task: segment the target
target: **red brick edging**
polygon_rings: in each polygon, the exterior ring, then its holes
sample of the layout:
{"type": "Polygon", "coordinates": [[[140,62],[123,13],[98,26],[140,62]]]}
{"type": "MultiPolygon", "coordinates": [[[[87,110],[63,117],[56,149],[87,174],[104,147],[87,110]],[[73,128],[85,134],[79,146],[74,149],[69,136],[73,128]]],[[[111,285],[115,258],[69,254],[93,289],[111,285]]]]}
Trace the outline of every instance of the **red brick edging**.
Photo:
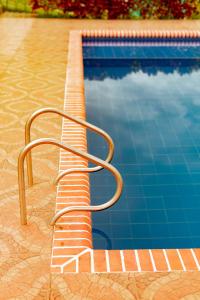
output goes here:
{"type": "MultiPolygon", "coordinates": [[[[89,212],[72,212],[60,218],[54,229],[52,252],[51,271],[56,273],[81,272],[122,272],[131,271],[135,272],[150,271],[172,271],[179,270],[183,271],[200,270],[200,249],[183,249],[139,250],[92,250],[91,215],[89,212]]],[[[81,31],[70,31],[67,74],[64,107],[64,111],[79,118],[85,119],[84,77],[83,72],[82,41],[82,36],[87,37],[155,37],[168,38],[172,37],[195,38],[200,37],[200,31],[150,31],[98,30],[90,31],[85,30],[81,31]]],[[[90,205],[89,179],[87,174],[71,174],[63,178],[57,188],[56,207],[56,211],[65,207],[77,205],[90,205]]],[[[84,128],[68,120],[63,120],[62,131],[62,141],[83,151],[87,151],[87,143],[86,132],[84,128]]],[[[60,160],[59,171],[74,167],[86,167],[87,163],[84,159],[63,150],[60,150],[60,160]]]]}

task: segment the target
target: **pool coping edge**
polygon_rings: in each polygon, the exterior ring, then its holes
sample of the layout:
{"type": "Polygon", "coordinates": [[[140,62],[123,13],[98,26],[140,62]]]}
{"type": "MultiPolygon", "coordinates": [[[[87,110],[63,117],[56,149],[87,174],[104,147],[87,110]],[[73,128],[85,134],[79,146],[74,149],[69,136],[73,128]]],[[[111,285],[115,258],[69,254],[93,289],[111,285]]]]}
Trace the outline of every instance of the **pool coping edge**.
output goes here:
{"type": "MultiPolygon", "coordinates": [[[[183,271],[200,271],[200,249],[164,249],[132,250],[94,250],[92,247],[91,214],[87,212],[82,213],[73,213],[62,218],[54,228],[52,249],[51,270],[52,273],[70,273],[89,272],[93,273],[122,272],[160,272],[183,271]]],[[[82,37],[178,37],[188,38],[200,37],[200,31],[192,31],[188,30],[172,31],[167,30],[155,31],[150,30],[144,31],[122,30],[85,30],[81,31],[71,31],[69,37],[68,60],[67,66],[64,105],[64,111],[77,117],[85,120],[85,109],[84,82],[83,67],[82,44],[82,37]]],[[[90,205],[90,196],[89,179],[87,174],[77,174],[75,177],[70,175],[57,188],[56,209],[60,209],[72,205],[82,203],[85,205],[90,205]],[[78,181],[78,191],[72,187],[77,186],[78,181]],[[70,187],[69,181],[72,183],[70,187]]],[[[67,120],[63,120],[61,141],[87,152],[87,139],[85,129],[67,120]]],[[[77,157],[61,150],[60,155],[59,171],[72,167],[78,166],[87,167],[87,162],[83,159],[77,159],[77,157]]]]}

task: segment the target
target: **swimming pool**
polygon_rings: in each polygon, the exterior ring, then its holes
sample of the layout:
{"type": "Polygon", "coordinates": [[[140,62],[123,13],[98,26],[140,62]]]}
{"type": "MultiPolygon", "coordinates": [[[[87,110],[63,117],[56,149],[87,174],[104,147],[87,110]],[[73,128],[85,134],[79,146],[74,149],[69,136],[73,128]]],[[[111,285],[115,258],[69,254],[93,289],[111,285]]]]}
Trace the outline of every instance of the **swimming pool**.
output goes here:
{"type": "MultiPolygon", "coordinates": [[[[174,248],[194,248],[200,247],[200,222],[199,218],[200,208],[200,117],[200,55],[199,40],[194,41],[173,39],[162,41],[155,39],[153,41],[132,39],[117,40],[85,39],[83,48],[84,62],[85,89],[87,120],[108,132],[113,138],[116,146],[113,164],[121,173],[124,180],[124,191],[119,203],[107,210],[92,214],[93,238],[93,245],[95,249],[151,249],[174,248]]],[[[96,205],[104,202],[113,193],[113,185],[112,178],[104,171],[90,175],[90,185],[92,204],[96,205]]],[[[98,138],[88,133],[88,141],[89,151],[100,157],[106,157],[106,147],[98,138]]]]}
{"type": "MultiPolygon", "coordinates": [[[[126,150],[127,144],[123,140],[117,139],[120,133],[117,127],[119,121],[123,124],[129,139],[131,141],[133,133],[127,125],[127,121],[124,117],[125,105],[113,105],[112,92],[106,104],[108,109],[102,113],[98,112],[102,102],[96,93],[96,89],[91,90],[89,105],[94,105],[93,110],[87,108],[84,87],[84,76],[83,55],[85,56],[85,46],[92,46],[87,51],[87,63],[85,58],[85,65],[92,66],[85,81],[97,79],[100,84],[99,75],[103,82],[108,80],[107,92],[110,87],[123,80],[133,72],[135,76],[138,71],[149,78],[150,72],[152,77],[164,73],[152,67],[150,62],[151,70],[147,72],[148,61],[159,61],[159,69],[161,64],[167,58],[165,51],[159,51],[159,47],[164,45],[171,47],[184,46],[179,54],[174,50],[177,60],[181,53],[179,60],[185,63],[182,70],[176,66],[177,70],[183,74],[198,69],[198,50],[200,35],[200,31],[121,31],[117,30],[93,31],[88,31],[71,31],[69,37],[68,61],[65,88],[64,111],[78,118],[85,120],[94,119],[95,124],[102,123],[102,127],[107,126],[109,134],[111,127],[115,129],[113,133],[114,141],[116,146],[114,159],[112,163],[121,166],[120,171],[128,170],[143,171],[142,175],[151,175],[145,160],[146,170],[142,163],[139,169],[135,167],[136,163],[130,163],[129,151],[126,151],[126,164],[120,164],[121,154],[118,149],[126,150]],[[159,57],[145,58],[149,48],[142,52],[137,50],[130,52],[130,48],[144,46],[156,46],[151,55],[156,52],[156,56],[162,52],[159,57]],[[100,46],[107,46],[107,50],[98,54],[98,69],[95,62],[97,58],[90,55],[94,46],[100,50],[100,46]],[[113,116],[117,112],[115,121],[108,120],[107,116],[113,116]],[[134,59],[137,64],[130,67],[129,61],[134,59]],[[109,50],[111,38],[113,50],[109,50]],[[188,60],[188,52],[194,57],[188,60]],[[106,73],[104,67],[105,61],[107,69],[106,73]],[[120,58],[116,57],[119,50],[120,58]],[[123,51],[118,49],[123,45],[123,51]],[[115,61],[112,57],[115,52],[115,61]],[[143,52],[143,58],[139,57],[143,52]],[[129,52],[128,61],[126,57],[129,52]]],[[[128,202],[134,205],[135,214],[139,213],[139,205],[146,201],[141,201],[142,196],[133,194],[135,202],[126,201],[128,191],[138,192],[136,188],[141,187],[141,183],[136,181],[132,190],[132,180],[129,185],[125,182],[124,192],[120,201],[101,214],[96,212],[76,211],[63,215],[54,228],[52,247],[51,268],[52,273],[103,272],[141,272],[145,271],[152,272],[191,271],[200,270],[200,248],[188,248],[189,244],[179,248],[161,248],[160,238],[148,239],[148,246],[137,249],[136,242],[131,249],[128,244],[131,239],[137,240],[131,235],[127,236],[131,231],[124,226],[122,220],[131,225],[132,221],[121,218],[121,211],[114,212],[116,208],[123,208],[123,212],[134,211],[127,206],[128,202]],[[121,236],[112,237],[105,229],[108,223],[115,226],[115,233],[119,232],[121,236]],[[107,212],[111,210],[120,220],[118,228],[112,216],[112,220],[107,212]],[[159,242],[157,249],[152,249],[151,239],[159,242]],[[125,187],[130,186],[130,190],[125,187]]],[[[111,177],[101,171],[94,178],[91,173],[89,182],[88,174],[83,173],[68,175],[60,181],[57,188],[56,211],[76,205],[90,206],[91,204],[100,202],[105,204],[110,199],[111,187],[111,177]],[[92,187],[94,183],[97,188],[92,187]]],[[[102,144],[95,135],[87,138],[85,129],[72,121],[63,119],[61,141],[67,143],[76,148],[85,151],[91,151],[95,154],[105,158],[106,145],[102,144]],[[89,141],[89,150],[87,146],[89,141]]],[[[67,169],[87,166],[87,161],[71,153],[60,151],[59,172],[67,169]]],[[[124,90],[118,88],[116,97],[128,90],[126,85],[124,90]]],[[[125,181],[132,174],[136,179],[138,174],[128,172],[124,177],[125,181]]],[[[138,132],[141,140],[142,130],[138,123],[135,132],[138,132]]],[[[149,209],[151,201],[145,211],[161,211],[164,207],[157,209],[149,209]]],[[[133,224],[138,225],[141,216],[137,215],[133,224]]],[[[167,73],[171,72],[174,62],[171,60],[167,73]]],[[[159,229],[161,222],[152,224],[159,229]]],[[[151,137],[146,133],[144,138],[148,141],[151,137]]],[[[144,153],[149,151],[140,143],[144,153]]],[[[155,183],[146,184],[148,190],[155,183]]],[[[162,116],[166,114],[165,110],[161,110],[162,116]]],[[[174,218],[178,217],[177,208],[174,218]]],[[[144,154],[139,152],[141,160],[144,154]]],[[[141,86],[141,93],[146,90],[141,86]]],[[[132,107],[128,112],[133,112],[132,107]]],[[[154,204],[160,202],[154,200],[154,204]]],[[[151,220],[157,220],[153,216],[151,220]]],[[[157,176],[162,177],[159,172],[157,176]]],[[[153,188],[155,193],[157,187],[153,188]]],[[[152,112],[146,109],[147,113],[152,112]]],[[[144,220],[141,225],[145,224],[144,220]]]]}

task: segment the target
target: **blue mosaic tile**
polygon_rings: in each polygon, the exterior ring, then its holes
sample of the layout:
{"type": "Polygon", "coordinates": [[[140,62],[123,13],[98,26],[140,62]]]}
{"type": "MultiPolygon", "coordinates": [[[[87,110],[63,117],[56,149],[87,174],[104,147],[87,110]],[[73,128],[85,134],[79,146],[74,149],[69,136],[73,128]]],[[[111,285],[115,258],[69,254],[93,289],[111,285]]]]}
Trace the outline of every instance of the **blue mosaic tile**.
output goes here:
{"type": "MultiPolygon", "coordinates": [[[[92,214],[94,231],[93,236],[94,248],[99,249],[181,248],[200,247],[200,223],[199,219],[200,207],[200,100],[200,48],[192,46],[160,46],[152,47],[132,46],[118,47],[90,47],[84,46],[84,52],[85,92],[87,108],[87,120],[107,131],[112,137],[115,143],[115,155],[112,162],[120,171],[124,180],[124,189],[121,200],[108,210],[92,214]],[[95,55],[91,60],[89,55],[95,55]],[[100,59],[95,58],[96,53],[100,59]]],[[[104,170],[90,175],[91,192],[92,204],[96,205],[107,201],[114,191],[115,182],[110,174],[104,170]]],[[[104,142],[88,132],[88,151],[102,158],[106,157],[107,148],[104,142]]]]}

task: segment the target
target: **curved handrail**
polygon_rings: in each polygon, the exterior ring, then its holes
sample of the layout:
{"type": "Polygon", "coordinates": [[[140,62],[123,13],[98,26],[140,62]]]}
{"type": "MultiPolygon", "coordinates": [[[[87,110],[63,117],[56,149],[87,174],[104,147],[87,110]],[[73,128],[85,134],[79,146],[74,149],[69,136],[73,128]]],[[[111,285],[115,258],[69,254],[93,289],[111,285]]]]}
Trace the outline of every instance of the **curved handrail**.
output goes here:
{"type": "Polygon", "coordinates": [[[24,168],[24,161],[27,154],[34,148],[40,145],[45,144],[51,144],[70,152],[81,157],[106,169],[112,173],[116,181],[117,185],[115,193],[111,199],[105,203],[95,206],[74,206],[63,209],[55,214],[50,223],[53,226],[60,217],[64,214],[71,211],[98,211],[103,210],[115,204],[115,203],[119,198],[121,194],[123,186],[123,181],[121,175],[117,169],[108,163],[92,155],[79,150],[74,149],[73,147],[69,146],[50,138],[44,138],[42,139],[34,140],[23,148],[19,155],[18,162],[18,174],[19,192],[20,210],[21,224],[26,226],[27,222],[27,216],[25,195],[25,191],[24,168]]]}
{"type": "Polygon", "coordinates": [[[53,183],[54,185],[58,185],[59,181],[65,176],[73,173],[86,173],[90,172],[90,173],[98,171],[99,170],[91,170],[91,168],[71,168],[69,169],[68,169],[64,171],[63,171],[59,174],[57,176],[53,183]]]}
{"type": "MultiPolygon", "coordinates": [[[[32,123],[39,115],[46,113],[53,113],[57,114],[61,116],[85,127],[97,133],[103,137],[107,142],[109,146],[109,152],[106,159],[104,160],[109,163],[112,159],[114,151],[114,144],[112,138],[103,130],[87,122],[72,116],[54,108],[43,108],[34,112],[28,119],[25,126],[25,145],[29,144],[31,142],[30,131],[32,123]]],[[[30,151],[27,155],[27,164],[28,182],[29,186],[33,186],[33,179],[32,162],[32,158],[31,153],[30,151]]],[[[84,172],[95,172],[100,170],[103,168],[100,166],[95,166],[97,167],[85,168],[84,167],[84,172]]]]}

